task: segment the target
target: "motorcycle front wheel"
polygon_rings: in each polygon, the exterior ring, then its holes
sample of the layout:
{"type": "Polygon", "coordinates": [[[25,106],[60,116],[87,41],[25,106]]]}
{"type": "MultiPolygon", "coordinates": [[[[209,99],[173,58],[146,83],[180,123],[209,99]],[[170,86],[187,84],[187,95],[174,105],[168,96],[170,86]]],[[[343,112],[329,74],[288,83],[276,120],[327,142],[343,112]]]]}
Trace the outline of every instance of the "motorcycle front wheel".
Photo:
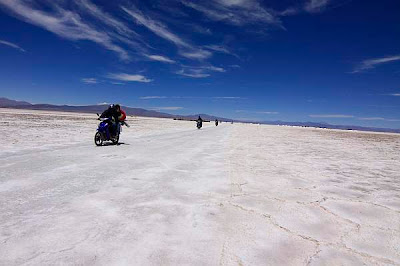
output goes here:
{"type": "Polygon", "coordinates": [[[95,145],[98,146],[102,146],[103,142],[102,136],[100,132],[96,132],[94,139],[95,145]]]}

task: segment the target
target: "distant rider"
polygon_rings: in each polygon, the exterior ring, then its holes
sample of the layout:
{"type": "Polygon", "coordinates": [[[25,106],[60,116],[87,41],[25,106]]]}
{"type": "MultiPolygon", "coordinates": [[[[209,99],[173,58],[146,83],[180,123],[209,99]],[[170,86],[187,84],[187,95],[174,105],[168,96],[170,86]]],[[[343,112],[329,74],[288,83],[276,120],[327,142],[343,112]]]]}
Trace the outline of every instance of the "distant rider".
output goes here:
{"type": "Polygon", "coordinates": [[[101,118],[107,118],[109,119],[108,123],[110,130],[110,134],[115,135],[120,125],[120,122],[124,122],[126,118],[126,114],[121,108],[119,104],[111,104],[108,109],[103,112],[100,117],[101,118]]]}
{"type": "Polygon", "coordinates": [[[197,120],[197,127],[199,130],[202,126],[202,123],[203,121],[201,117],[199,116],[197,120]]]}
{"type": "Polygon", "coordinates": [[[201,124],[202,126],[203,122],[203,119],[199,116],[197,119],[197,124],[201,124]]]}

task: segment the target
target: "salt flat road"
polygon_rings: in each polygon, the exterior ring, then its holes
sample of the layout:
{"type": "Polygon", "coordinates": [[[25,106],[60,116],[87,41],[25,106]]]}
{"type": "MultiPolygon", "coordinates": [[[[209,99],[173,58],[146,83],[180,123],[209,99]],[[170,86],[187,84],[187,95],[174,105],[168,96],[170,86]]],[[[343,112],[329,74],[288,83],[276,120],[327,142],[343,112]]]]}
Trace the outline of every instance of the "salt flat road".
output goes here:
{"type": "Polygon", "coordinates": [[[21,137],[21,131],[9,139],[11,143],[0,155],[0,265],[48,265],[63,264],[96,265],[274,265],[340,264],[353,265],[371,264],[382,265],[400,264],[400,182],[398,175],[400,139],[398,135],[357,133],[268,126],[223,124],[218,127],[208,124],[201,130],[195,129],[194,123],[157,119],[139,119],[122,132],[121,145],[115,146],[95,147],[92,138],[96,122],[86,125],[92,116],[77,124],[72,133],[83,131],[82,138],[73,138],[62,131],[75,118],[67,116],[52,123],[58,126],[45,129],[44,137],[39,133],[43,128],[18,128],[31,136],[37,135],[38,143],[21,137]],[[65,143],[54,136],[70,141],[65,143]]]}
{"type": "Polygon", "coordinates": [[[92,141],[88,143],[71,143],[70,147],[66,146],[43,151],[29,151],[1,158],[1,237],[0,262],[4,265],[29,263],[33,264],[76,263],[122,264],[165,263],[191,262],[201,261],[211,255],[204,250],[210,248],[205,242],[213,242],[213,232],[204,227],[208,214],[202,213],[216,207],[211,195],[218,193],[222,186],[224,169],[224,155],[226,143],[229,138],[229,130],[211,127],[198,130],[193,125],[193,129],[141,138],[131,137],[121,138],[125,143],[117,146],[95,147],[92,141]]]}

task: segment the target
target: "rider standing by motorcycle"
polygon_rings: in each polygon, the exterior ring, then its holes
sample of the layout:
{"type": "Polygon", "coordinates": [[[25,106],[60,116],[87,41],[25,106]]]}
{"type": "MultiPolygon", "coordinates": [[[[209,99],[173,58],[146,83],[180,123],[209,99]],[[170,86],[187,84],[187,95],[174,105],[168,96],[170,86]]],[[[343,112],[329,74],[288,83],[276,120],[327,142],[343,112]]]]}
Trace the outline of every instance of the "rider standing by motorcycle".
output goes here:
{"type": "Polygon", "coordinates": [[[111,104],[108,109],[103,112],[100,117],[101,118],[109,118],[108,124],[112,135],[115,135],[117,131],[119,126],[119,122],[123,122],[126,118],[126,113],[122,110],[121,109],[119,104],[111,104]]]}

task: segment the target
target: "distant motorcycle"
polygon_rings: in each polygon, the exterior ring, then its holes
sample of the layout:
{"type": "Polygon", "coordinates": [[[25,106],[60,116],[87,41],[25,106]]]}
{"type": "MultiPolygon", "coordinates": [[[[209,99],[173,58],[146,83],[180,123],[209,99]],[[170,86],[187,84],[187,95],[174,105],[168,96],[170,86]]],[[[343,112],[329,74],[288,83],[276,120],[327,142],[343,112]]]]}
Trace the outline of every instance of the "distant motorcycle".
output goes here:
{"type": "Polygon", "coordinates": [[[97,118],[102,122],[100,122],[96,133],[95,134],[94,141],[96,146],[102,146],[104,141],[110,141],[114,144],[118,144],[119,140],[120,134],[122,131],[121,125],[122,126],[124,125],[128,127],[130,126],[125,122],[118,122],[117,127],[115,134],[111,134],[109,126],[110,122],[110,118],[97,118]]]}
{"type": "Polygon", "coordinates": [[[202,128],[202,121],[197,121],[197,128],[200,129],[202,128]]]}

